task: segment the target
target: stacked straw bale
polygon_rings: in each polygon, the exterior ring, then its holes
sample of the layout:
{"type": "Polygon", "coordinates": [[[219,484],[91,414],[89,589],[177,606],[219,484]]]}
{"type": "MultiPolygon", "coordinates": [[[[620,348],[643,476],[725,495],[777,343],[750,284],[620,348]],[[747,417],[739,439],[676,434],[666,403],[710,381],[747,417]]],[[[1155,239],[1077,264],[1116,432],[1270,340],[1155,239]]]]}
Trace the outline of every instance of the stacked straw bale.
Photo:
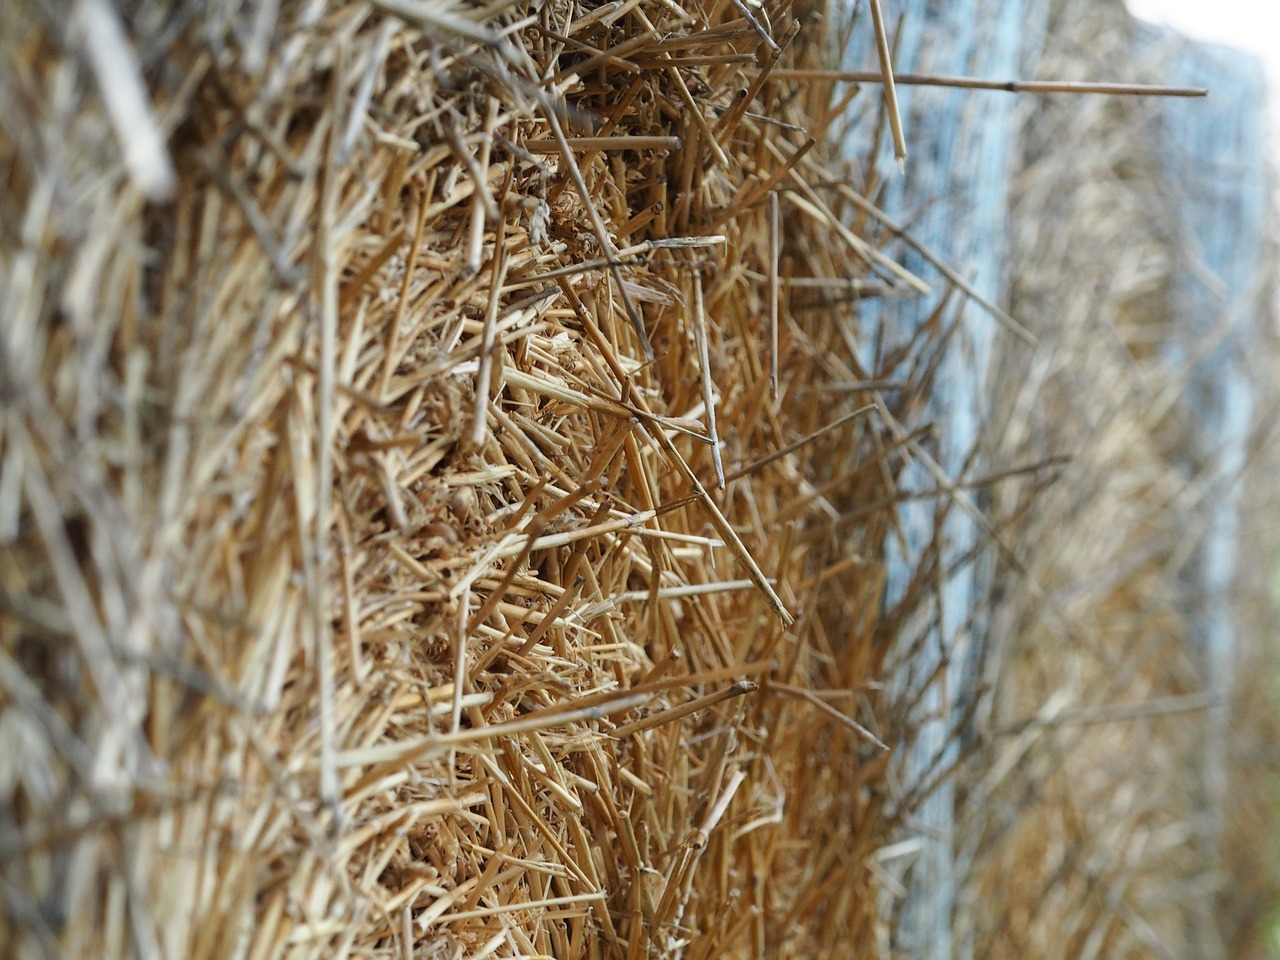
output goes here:
{"type": "MultiPolygon", "coordinates": [[[[917,465],[952,442],[937,407],[955,316],[931,305],[901,338],[877,333],[865,301],[928,293],[879,209],[876,167],[840,154],[848,118],[866,117],[886,141],[901,125],[893,100],[838,82],[830,72],[850,38],[889,51],[884,17],[750,0],[571,2],[113,0],[13,0],[0,30],[0,956],[184,958],[887,957],[913,943],[898,921],[929,800],[955,781],[956,946],[979,956],[1126,956],[1175,937],[1185,909],[1132,907],[1126,883],[1156,895],[1204,874],[1181,832],[1198,799],[1177,772],[1203,761],[1203,707],[1167,544],[1177,418],[1138,416],[1130,366],[1146,358],[1133,337],[1123,364],[1056,317],[1048,281],[1019,286],[1019,319],[1043,318],[1039,352],[989,391],[990,428],[962,439],[964,480],[1005,563],[978,614],[996,657],[969,668],[960,747],[903,775],[885,745],[904,755],[954,691],[949,658],[925,655],[945,583],[974,558],[947,540],[960,467],[920,485],[917,465]],[[1153,695],[1159,718],[1079,745],[1049,734],[1153,695]],[[936,503],[934,537],[910,544],[901,507],[936,503]],[[1087,428],[1067,417],[1081,368],[1095,372],[1087,428]],[[1072,484],[1043,492],[1061,453],[1076,457],[1072,484]],[[1087,542],[1060,535],[1087,520],[1087,542]]],[[[1075,240],[1073,269],[1097,271],[1075,240]]]]}
{"type": "MultiPolygon", "coordinates": [[[[908,600],[880,619],[881,556],[901,443],[870,410],[877,373],[860,365],[853,323],[859,299],[921,285],[856,233],[826,156],[827,126],[843,113],[830,84],[767,79],[778,59],[819,66],[830,47],[823,18],[733,3],[490,4],[387,0],[347,4],[81,0],[64,19],[51,3],[17,0],[0,29],[0,302],[3,308],[0,566],[0,953],[21,957],[447,957],[834,956],[887,942],[876,906],[877,849],[914,801],[886,790],[884,738],[903,738],[875,680],[908,600]]],[[[923,366],[894,404],[904,420],[929,383],[923,366]]]]}
{"type": "Polygon", "coordinates": [[[1274,563],[1274,497],[1266,493],[1275,397],[1270,297],[1275,271],[1263,224],[1270,216],[1258,71],[1253,61],[1141,29],[1116,1],[1086,5],[1054,3],[1041,71],[1056,78],[1191,82],[1211,86],[1209,101],[1181,104],[1084,98],[1027,103],[1022,132],[1023,166],[1015,186],[1011,311],[1031,322],[1041,341],[1030,363],[1008,350],[987,435],[993,457],[1029,460],[1069,454],[1061,482],[1045,491],[1024,480],[995,487],[989,510],[1021,544],[995,574],[1006,586],[995,616],[996,647],[985,671],[994,692],[984,746],[962,776],[961,860],[972,865],[959,914],[975,957],[1261,957],[1262,914],[1276,898],[1266,769],[1274,769],[1274,652],[1269,649],[1266,571],[1274,563]]]}

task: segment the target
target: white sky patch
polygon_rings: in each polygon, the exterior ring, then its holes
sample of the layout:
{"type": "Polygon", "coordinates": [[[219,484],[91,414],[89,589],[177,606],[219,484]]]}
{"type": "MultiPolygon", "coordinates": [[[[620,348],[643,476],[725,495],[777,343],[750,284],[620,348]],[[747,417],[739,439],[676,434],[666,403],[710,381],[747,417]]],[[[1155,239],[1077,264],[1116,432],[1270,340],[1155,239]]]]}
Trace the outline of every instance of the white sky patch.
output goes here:
{"type": "Polygon", "coordinates": [[[1268,0],[1127,0],[1127,6],[1134,15],[1149,21],[1167,24],[1192,37],[1244,49],[1263,57],[1273,68],[1280,60],[1280,5],[1268,0]]]}

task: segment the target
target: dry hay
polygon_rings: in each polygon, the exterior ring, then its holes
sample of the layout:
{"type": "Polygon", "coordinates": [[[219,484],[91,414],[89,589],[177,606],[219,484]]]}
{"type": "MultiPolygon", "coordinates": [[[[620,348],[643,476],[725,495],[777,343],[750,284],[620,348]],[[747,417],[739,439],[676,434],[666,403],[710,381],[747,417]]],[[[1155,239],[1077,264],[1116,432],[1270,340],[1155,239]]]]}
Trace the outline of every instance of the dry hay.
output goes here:
{"type": "MultiPolygon", "coordinates": [[[[353,4],[138,2],[121,22],[103,0],[82,0],[65,23],[45,0],[21,0],[0,28],[0,284],[4,338],[0,355],[0,866],[5,956],[808,957],[884,955],[892,939],[878,901],[900,891],[881,861],[927,789],[893,782],[882,745],[909,741],[913,703],[892,703],[880,687],[897,634],[939,587],[938,552],[928,550],[897,608],[880,611],[884,556],[905,451],[939,441],[918,418],[945,325],[939,314],[898,354],[863,369],[855,322],[861,297],[907,295],[923,286],[875,246],[881,231],[828,146],[848,107],[879,111],[880,99],[834,83],[835,22],[779,4],[627,2],[468,5],[405,0],[353,4]]],[[[1141,657],[1179,634],[1161,570],[1148,564],[1128,579],[1093,640],[1139,618],[1141,694],[1181,693],[1179,665],[1153,676],[1141,657]]],[[[1161,522],[1133,509],[1165,481],[1144,424],[1116,422],[1076,476],[1132,450],[1130,487],[1091,493],[1086,509],[1122,519],[1116,537],[1161,522]]],[[[1038,504],[1043,472],[1000,474],[1026,451],[1014,429],[992,434],[993,508],[1017,537],[1046,536],[1073,507],[1038,504]]],[[[1099,848],[1132,842],[1142,795],[1071,828],[1099,848]]],[[[1064,583],[1120,554],[1100,537],[1095,556],[1040,555],[1040,583],[1064,583]]],[[[999,716],[1034,717],[1056,685],[1048,661],[999,716]]],[[[1020,630],[1046,612],[1020,571],[1006,614],[1020,630]]],[[[1042,904],[1038,862],[1021,862],[1009,914],[1042,904]]],[[[1021,769],[1018,789],[1060,790],[1075,766],[1021,769]]],[[[995,944],[1022,920],[992,913],[995,944]]],[[[1082,614],[1053,609],[1047,622],[1074,625],[1082,614]]]]}
{"type": "MultiPolygon", "coordinates": [[[[1196,652],[1182,572],[1206,528],[1213,500],[1212,465],[1187,469],[1195,435],[1185,372],[1174,368],[1161,344],[1182,342],[1191,356],[1204,347],[1170,320],[1176,271],[1184,269],[1153,138],[1154,106],[1138,102],[1082,99],[1028,103],[1024,127],[1024,167],[1016,184],[1012,309],[1042,338],[1033,360],[999,364],[1006,375],[987,440],[999,460],[1070,456],[1058,483],[1045,490],[1028,478],[1003,485],[991,497],[992,517],[1016,529],[1017,558],[1004,558],[996,580],[1009,583],[992,634],[1007,639],[987,670],[994,693],[982,757],[967,768],[960,833],[973,869],[960,912],[977,957],[1261,957],[1259,938],[1277,887],[1268,821],[1273,798],[1265,770],[1275,767],[1270,612],[1266,571],[1274,564],[1274,497],[1263,492],[1275,444],[1260,432],[1243,483],[1251,490],[1238,598],[1240,677],[1229,736],[1232,787],[1219,798],[1206,783],[1204,757],[1215,707],[1196,652]],[[1226,817],[1218,850],[1213,839],[1218,817],[1226,817]]],[[[1057,4],[1043,69],[1054,76],[1105,75],[1132,82],[1150,81],[1153,65],[1133,62],[1132,22],[1120,3],[1057,4]]],[[[1265,372],[1275,345],[1261,322],[1251,332],[1261,424],[1273,416],[1275,393],[1265,372]]],[[[1253,307],[1261,321],[1274,277],[1267,276],[1253,307]]]]}
{"type": "MultiPolygon", "coordinates": [[[[879,557],[900,442],[868,409],[877,372],[859,368],[851,322],[860,296],[920,285],[855,234],[825,157],[828,126],[851,95],[822,82],[766,82],[784,47],[790,63],[822,67],[824,20],[809,17],[800,43],[791,8],[733,3],[459,4],[389,0],[348,5],[140,2],[122,20],[101,0],[79,3],[66,23],[51,4],[22,0],[0,28],[0,217],[4,414],[0,444],[0,794],[5,956],[143,957],[826,956],[870,950],[885,938],[874,903],[875,851],[914,798],[888,795],[881,738],[901,738],[874,682],[892,625],[878,624],[879,557]]],[[[906,405],[928,384],[924,371],[897,396],[906,405]]]]}

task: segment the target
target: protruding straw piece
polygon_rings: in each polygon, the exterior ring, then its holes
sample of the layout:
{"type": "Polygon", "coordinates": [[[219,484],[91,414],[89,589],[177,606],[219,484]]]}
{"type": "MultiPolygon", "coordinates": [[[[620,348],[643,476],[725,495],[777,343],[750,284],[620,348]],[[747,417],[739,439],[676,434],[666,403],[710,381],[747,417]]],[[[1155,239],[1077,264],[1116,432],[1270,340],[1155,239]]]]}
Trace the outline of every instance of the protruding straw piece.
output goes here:
{"type": "Polygon", "coordinates": [[[884,88],[884,98],[889,120],[895,155],[901,172],[905,173],[905,164],[907,153],[900,112],[896,94],[895,79],[892,70],[890,47],[884,21],[880,0],[870,0],[870,5],[880,65],[880,80],[884,88]]]}
{"type": "MultiPolygon", "coordinates": [[[[896,85],[933,86],[996,91],[1014,93],[1059,94],[1094,94],[1193,98],[1208,96],[1208,90],[1204,88],[1102,82],[995,80],[964,76],[897,74],[891,78],[896,85]]],[[[856,83],[883,83],[883,76],[878,72],[811,69],[792,69],[776,68],[770,74],[767,80],[820,80],[856,83]]]]}

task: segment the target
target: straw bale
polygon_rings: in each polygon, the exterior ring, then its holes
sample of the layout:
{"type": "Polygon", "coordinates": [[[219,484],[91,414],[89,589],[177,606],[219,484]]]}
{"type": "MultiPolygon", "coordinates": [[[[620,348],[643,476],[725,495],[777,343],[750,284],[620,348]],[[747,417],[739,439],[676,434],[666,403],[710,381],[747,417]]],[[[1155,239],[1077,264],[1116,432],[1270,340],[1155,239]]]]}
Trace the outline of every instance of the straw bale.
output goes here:
{"type": "MultiPolygon", "coordinates": [[[[1217,513],[1241,510],[1232,491],[1263,483],[1274,448],[1257,429],[1275,398],[1263,369],[1275,350],[1267,319],[1274,276],[1265,242],[1225,206],[1201,221],[1187,194],[1225,187],[1258,218],[1270,217],[1255,188],[1264,183],[1262,150],[1232,139],[1236,178],[1228,185],[1191,137],[1218,139],[1217,123],[1238,131],[1263,122],[1263,110],[1236,82],[1249,67],[1213,70],[1211,101],[1176,127],[1157,104],[1089,98],[1028,103],[1023,123],[1023,165],[1016,186],[1012,311],[1032,323],[1041,342],[1031,363],[1001,360],[1004,382],[986,438],[995,456],[1029,460],[1069,454],[1060,483],[1042,490],[1028,479],[994,488],[991,513],[1016,527],[1017,558],[1004,558],[996,579],[1014,578],[996,612],[994,635],[1004,638],[986,672],[993,692],[982,754],[964,772],[963,861],[972,866],[959,914],[976,956],[1234,957],[1261,932],[1258,904],[1274,898],[1275,880],[1241,849],[1243,821],[1257,830],[1268,804],[1257,765],[1269,725],[1266,687],[1274,675],[1260,619],[1268,605],[1250,571],[1268,569],[1275,548],[1265,527],[1239,543],[1214,535],[1217,513]],[[1249,385],[1262,418],[1238,438],[1210,401],[1227,384],[1249,385]],[[1201,575],[1204,550],[1229,555],[1242,572],[1211,593],[1201,575]],[[1223,270],[1195,261],[1206,229],[1234,239],[1223,270]],[[1236,353],[1252,360],[1209,368],[1195,359],[1219,355],[1228,314],[1236,353]],[[1223,279],[1224,299],[1210,306],[1188,294],[1212,270],[1223,279]],[[1237,649],[1211,649],[1204,640],[1211,604],[1237,649]],[[1216,680],[1236,657],[1255,666],[1236,691],[1216,680]],[[1234,785],[1229,793],[1213,786],[1218,756],[1234,785]],[[1224,816],[1236,840],[1215,846],[1224,816]]],[[[1180,41],[1139,55],[1138,29],[1119,3],[1053,4],[1047,46],[1039,70],[1067,80],[1102,75],[1129,82],[1173,79],[1180,41]]],[[[1249,500],[1265,516],[1260,491],[1249,500]]]]}
{"type": "MultiPolygon", "coordinates": [[[[414,0],[346,4],[81,0],[66,19],[41,0],[19,0],[0,28],[0,217],[4,414],[0,444],[0,794],[5,956],[436,957],[836,956],[882,943],[876,853],[907,800],[887,801],[884,745],[903,736],[877,682],[894,619],[880,620],[881,557],[900,450],[870,405],[883,379],[859,363],[853,319],[860,298],[920,285],[851,229],[826,144],[839,107],[831,83],[764,82],[776,62],[821,68],[827,21],[779,4],[468,4],[414,0]]],[[[892,404],[902,418],[929,383],[924,365],[892,404]]]]}
{"type": "MultiPolygon", "coordinates": [[[[862,116],[910,163],[911,117],[896,102],[892,10],[713,0],[578,2],[111,0],[14,0],[0,29],[0,954],[17,957],[394,958],[885,957],[902,948],[897,918],[928,798],[956,782],[965,937],[985,956],[1055,956],[1064,943],[1119,957],[1147,933],[1168,940],[1177,906],[1125,913],[1127,887],[1183,895],[1200,873],[1181,841],[1197,800],[1177,773],[1200,754],[1186,718],[1203,712],[1175,591],[1170,504],[1187,494],[1169,466],[1183,428],[1173,407],[1135,414],[1137,345],[1119,363],[1082,322],[1038,346],[1035,389],[1010,379],[992,395],[993,424],[958,456],[968,475],[932,459],[953,441],[937,418],[939,367],[953,339],[950,314],[930,306],[907,337],[877,337],[863,304],[930,292],[874,205],[880,186],[840,137],[847,118],[862,116]],[[947,517],[981,506],[983,535],[1017,545],[1008,592],[976,601],[1010,645],[985,668],[962,754],[901,779],[888,757],[917,741],[949,670],[913,642],[937,614],[940,585],[973,557],[948,539],[947,517]],[[888,95],[869,96],[833,71],[850,36],[864,38],[888,95]],[[932,538],[903,565],[903,504],[937,503],[932,538]],[[1140,698],[1146,743],[1106,711],[1140,698]],[[1040,413],[1067,410],[1089,374],[1088,423],[1040,413]],[[1076,455],[1067,485],[1048,481],[1061,453],[1076,455]],[[1071,730],[1106,730],[1077,753],[1071,730]]],[[[1127,264],[1124,331],[1157,301],[1141,258],[1127,264]]],[[[1020,285],[1017,316],[1060,317],[1048,279],[1020,285]]],[[[1106,180],[1067,225],[1139,194],[1106,180]]],[[[1097,274],[1078,239],[1066,245],[1077,277],[1097,274]]],[[[980,302],[986,295],[944,264],[943,283],[980,302]]],[[[1265,816],[1242,803],[1228,839],[1265,816]]]]}

